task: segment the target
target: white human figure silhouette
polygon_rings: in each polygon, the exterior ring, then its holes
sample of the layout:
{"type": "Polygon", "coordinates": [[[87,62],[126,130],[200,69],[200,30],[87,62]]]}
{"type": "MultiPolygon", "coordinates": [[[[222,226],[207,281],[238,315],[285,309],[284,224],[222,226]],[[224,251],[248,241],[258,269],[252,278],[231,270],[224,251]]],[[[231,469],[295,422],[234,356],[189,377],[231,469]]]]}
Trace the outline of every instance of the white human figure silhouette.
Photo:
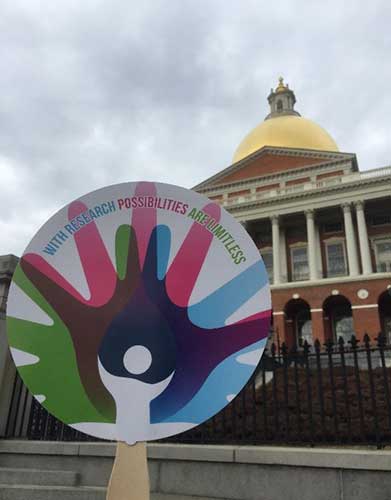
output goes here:
{"type": "MultiPolygon", "coordinates": [[[[151,434],[154,434],[153,426],[150,422],[150,405],[151,401],[164,391],[170,382],[174,373],[173,372],[165,379],[155,384],[151,384],[143,382],[134,378],[121,377],[110,374],[107,370],[106,371],[98,358],[99,371],[102,382],[111,394],[116,404],[116,425],[115,433],[118,440],[133,444],[137,441],[143,441],[151,439],[151,434]]],[[[152,357],[150,352],[145,346],[135,345],[126,351],[123,361],[125,367],[130,374],[135,375],[139,375],[146,372],[152,363],[152,357]]]]}

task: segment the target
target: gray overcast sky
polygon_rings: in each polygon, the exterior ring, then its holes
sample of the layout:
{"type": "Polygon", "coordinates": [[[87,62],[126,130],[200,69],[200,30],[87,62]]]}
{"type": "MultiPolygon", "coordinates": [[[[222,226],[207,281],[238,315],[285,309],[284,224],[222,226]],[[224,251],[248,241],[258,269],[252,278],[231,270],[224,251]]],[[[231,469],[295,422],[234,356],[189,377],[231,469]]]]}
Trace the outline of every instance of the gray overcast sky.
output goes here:
{"type": "Polygon", "coordinates": [[[302,115],[319,123],[333,136],[342,151],[357,153],[361,170],[390,165],[391,69],[391,5],[389,1],[350,1],[330,0],[326,2],[241,0],[101,1],[96,0],[72,1],[0,0],[0,254],[12,253],[19,255],[40,226],[59,208],[78,196],[107,184],[140,179],[161,181],[190,187],[230,164],[233,152],[240,141],[268,113],[266,96],[281,73],[294,90],[297,98],[296,108],[302,115]]]}

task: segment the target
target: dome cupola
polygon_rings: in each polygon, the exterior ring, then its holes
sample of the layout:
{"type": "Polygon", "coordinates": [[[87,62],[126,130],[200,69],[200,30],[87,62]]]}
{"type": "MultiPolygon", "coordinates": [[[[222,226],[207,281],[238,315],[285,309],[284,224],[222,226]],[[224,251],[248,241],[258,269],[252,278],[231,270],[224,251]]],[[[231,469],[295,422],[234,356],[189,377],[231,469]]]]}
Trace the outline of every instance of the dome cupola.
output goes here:
{"type": "Polygon", "coordinates": [[[275,91],[272,88],[268,97],[268,101],[270,106],[271,112],[266,116],[265,120],[281,116],[285,116],[289,115],[294,116],[301,116],[298,112],[294,110],[294,105],[296,101],[294,92],[290,89],[288,85],[284,85],[283,77],[279,77],[279,83],[275,91]]]}
{"type": "Polygon", "coordinates": [[[295,94],[284,81],[280,76],[278,85],[275,90],[271,89],[268,99],[270,107],[270,113],[266,116],[264,121],[253,129],[242,141],[239,145],[234,155],[233,164],[258,150],[266,146],[275,147],[281,147],[338,152],[338,146],[329,134],[321,127],[313,121],[303,118],[294,108],[296,101],[295,94]]]}

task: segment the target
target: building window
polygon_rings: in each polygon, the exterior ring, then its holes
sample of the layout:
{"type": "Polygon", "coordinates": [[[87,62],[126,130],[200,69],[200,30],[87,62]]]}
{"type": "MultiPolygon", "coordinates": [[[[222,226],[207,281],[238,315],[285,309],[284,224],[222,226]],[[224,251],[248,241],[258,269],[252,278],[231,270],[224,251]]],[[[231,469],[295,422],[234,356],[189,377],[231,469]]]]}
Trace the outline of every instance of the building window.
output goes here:
{"type": "Polygon", "coordinates": [[[278,100],[277,103],[277,112],[282,112],[283,110],[283,104],[282,100],[278,100]]]}
{"type": "Polygon", "coordinates": [[[342,222],[331,222],[329,223],[325,223],[323,226],[324,233],[329,233],[342,232],[342,222]]]}
{"type": "Polygon", "coordinates": [[[308,261],[307,246],[302,246],[300,247],[295,247],[291,248],[292,277],[293,281],[298,281],[307,280],[309,277],[309,268],[308,261]]]}
{"type": "Polygon", "coordinates": [[[269,279],[270,283],[273,283],[273,254],[272,249],[268,249],[266,250],[261,250],[260,252],[267,272],[269,279]]]}
{"type": "Polygon", "coordinates": [[[386,239],[388,240],[383,240],[375,241],[375,246],[376,262],[377,272],[391,272],[391,239],[386,239]]]}
{"type": "Polygon", "coordinates": [[[327,276],[329,277],[342,276],[347,274],[347,270],[345,250],[344,244],[341,240],[340,242],[331,242],[326,244],[327,266],[327,276]]]}
{"type": "Polygon", "coordinates": [[[378,226],[387,225],[391,224],[391,215],[389,214],[377,214],[379,215],[374,215],[372,218],[372,225],[374,226],[378,226]]]}

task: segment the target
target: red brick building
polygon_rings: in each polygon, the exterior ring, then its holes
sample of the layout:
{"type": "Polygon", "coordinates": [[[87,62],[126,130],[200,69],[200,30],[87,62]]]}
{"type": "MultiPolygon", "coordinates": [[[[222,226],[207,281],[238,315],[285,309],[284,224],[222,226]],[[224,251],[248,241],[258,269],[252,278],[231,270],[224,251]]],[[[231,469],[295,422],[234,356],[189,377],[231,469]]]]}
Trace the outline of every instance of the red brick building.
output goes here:
{"type": "Polygon", "coordinates": [[[342,337],[347,341],[354,332],[360,339],[366,332],[374,339],[382,329],[391,338],[391,166],[360,172],[355,154],[340,152],[337,145],[326,131],[313,122],[302,117],[294,110],[295,96],[281,78],[279,84],[268,96],[271,111],[264,121],[246,136],[236,151],[232,165],[195,187],[197,191],[219,202],[233,215],[244,224],[257,245],[264,259],[271,282],[275,340],[300,347],[306,339],[311,344],[317,337],[321,342],[342,337]]]}

